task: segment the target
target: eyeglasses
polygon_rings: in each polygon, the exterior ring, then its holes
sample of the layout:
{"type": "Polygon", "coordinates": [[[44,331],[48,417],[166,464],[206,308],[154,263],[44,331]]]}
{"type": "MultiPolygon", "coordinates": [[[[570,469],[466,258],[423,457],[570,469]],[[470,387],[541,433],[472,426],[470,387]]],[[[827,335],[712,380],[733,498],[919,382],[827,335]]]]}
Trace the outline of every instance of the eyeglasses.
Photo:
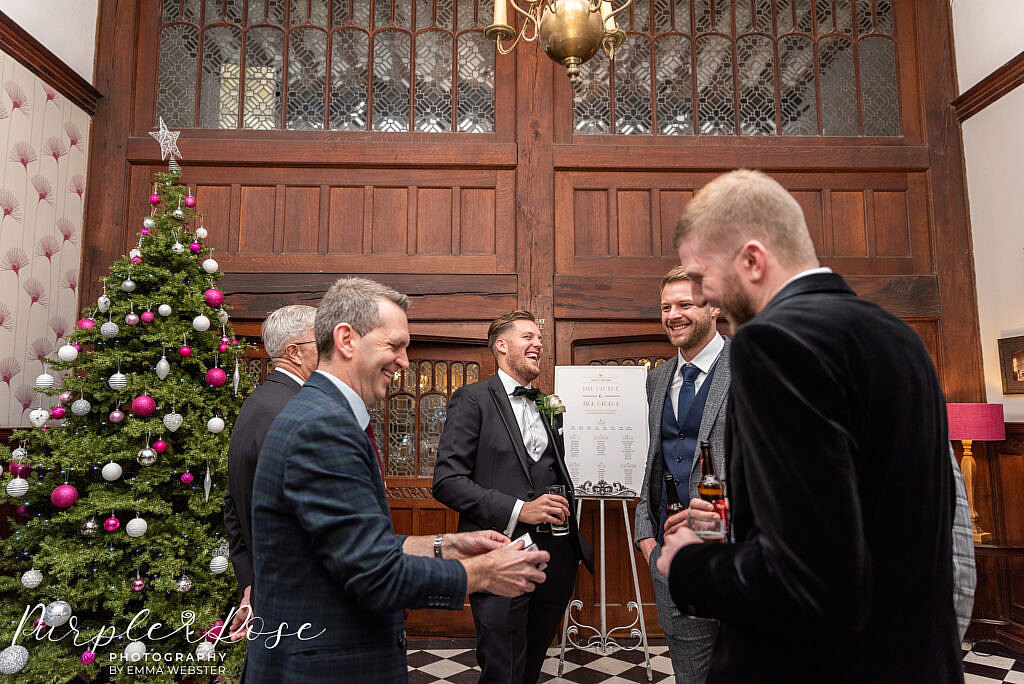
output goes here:
{"type": "Polygon", "coordinates": [[[310,341],[296,342],[292,342],[285,346],[293,346],[291,345],[299,346],[307,344],[315,343],[317,341],[315,340],[308,340],[310,341]]]}

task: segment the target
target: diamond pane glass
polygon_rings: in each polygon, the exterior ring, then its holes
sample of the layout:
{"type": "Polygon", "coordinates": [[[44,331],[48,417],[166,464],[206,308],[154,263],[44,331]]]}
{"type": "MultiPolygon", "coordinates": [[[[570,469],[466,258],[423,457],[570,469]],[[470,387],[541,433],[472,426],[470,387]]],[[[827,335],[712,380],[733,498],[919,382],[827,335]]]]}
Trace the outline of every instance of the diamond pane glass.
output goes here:
{"type": "Polygon", "coordinates": [[[848,39],[837,37],[828,37],[819,41],[819,72],[822,112],[822,135],[831,136],[856,136],[858,132],[857,96],[852,44],[848,39]]]}
{"type": "MultiPolygon", "coordinates": [[[[377,0],[374,4],[374,27],[377,28],[390,25],[403,29],[411,29],[411,13],[412,3],[407,0],[377,0]]],[[[366,0],[356,0],[364,2],[366,0]]]]}
{"type": "Polygon", "coordinates": [[[628,30],[634,31],[645,32],[650,32],[650,9],[649,0],[635,0],[630,7],[630,13],[623,12],[616,17],[617,23],[626,23],[623,21],[617,21],[621,18],[624,18],[631,15],[631,22],[628,30]]]}
{"type": "Polygon", "coordinates": [[[778,46],[780,67],[780,118],[783,135],[798,136],[814,136],[818,132],[813,45],[809,38],[798,36],[788,36],[779,40],[778,46]]]}
{"type": "Polygon", "coordinates": [[[864,35],[873,32],[872,3],[868,0],[857,0],[855,5],[856,11],[857,30],[859,35],[864,35]]]}
{"type": "Polygon", "coordinates": [[[374,36],[373,88],[373,129],[379,131],[400,132],[409,131],[410,109],[410,37],[406,34],[392,30],[384,30],[374,36]]]}
{"type": "Polygon", "coordinates": [[[279,30],[267,27],[249,29],[246,36],[245,70],[243,87],[244,91],[243,127],[248,129],[269,130],[279,128],[281,117],[281,87],[282,79],[283,33],[279,30]]]}
{"type": "Polygon", "coordinates": [[[814,24],[812,6],[812,0],[776,0],[776,30],[779,35],[790,32],[798,32],[812,34],[814,24]]]}
{"type": "Polygon", "coordinates": [[[716,32],[728,35],[732,34],[730,0],[694,0],[694,12],[697,32],[716,32]]]}
{"type": "Polygon", "coordinates": [[[655,22],[655,31],[659,33],[667,32],[673,30],[672,21],[672,0],[653,0],[654,9],[653,11],[655,22]]]}
{"type": "Polygon", "coordinates": [[[381,399],[369,406],[367,411],[370,415],[370,423],[373,428],[378,447],[387,450],[387,444],[384,438],[388,433],[386,427],[386,417],[385,400],[381,399]]]}
{"type": "Polygon", "coordinates": [[[433,377],[432,364],[430,361],[422,361],[418,363],[419,371],[419,393],[425,393],[431,389],[431,382],[433,377]]]}
{"type": "MultiPolygon", "coordinates": [[[[399,371],[393,375],[389,388],[389,393],[395,393],[401,391],[402,385],[402,378],[405,371],[399,371]]],[[[410,367],[415,366],[411,362],[410,367]]]]}
{"type": "Polygon", "coordinates": [[[439,440],[445,423],[447,411],[447,399],[444,395],[431,393],[421,398],[420,405],[420,436],[418,474],[421,477],[432,477],[435,465],[439,440]]]}
{"type": "Polygon", "coordinates": [[[279,26],[284,25],[285,9],[286,0],[249,0],[248,5],[248,25],[252,26],[258,24],[267,23],[279,26]]]}
{"type": "Polygon", "coordinates": [[[878,0],[875,5],[875,31],[889,35],[893,35],[893,4],[888,0],[878,0]]]}
{"type": "Polygon", "coordinates": [[[387,464],[387,476],[414,476],[416,471],[415,464],[416,400],[408,395],[402,394],[391,397],[389,401],[387,441],[388,445],[387,464]]]}
{"type": "Polygon", "coordinates": [[[202,86],[200,101],[200,128],[210,128],[233,129],[238,127],[241,35],[241,31],[235,27],[219,26],[206,29],[203,34],[202,86]]]}
{"type": "Polygon", "coordinates": [[[852,0],[833,0],[836,31],[845,34],[851,34],[853,29],[853,4],[852,0]]]}
{"type": "MultiPolygon", "coordinates": [[[[414,394],[417,394],[418,386],[418,374],[420,369],[416,363],[410,362],[409,368],[402,372],[403,386],[404,391],[414,394]]],[[[429,373],[429,364],[427,364],[427,369],[429,373]]]]}
{"type": "Polygon", "coordinates": [[[368,103],[367,92],[369,73],[369,36],[356,28],[334,32],[332,40],[331,80],[330,101],[330,127],[335,130],[363,131],[367,129],[368,113],[367,109],[368,103]]]}
{"type": "Polygon", "coordinates": [[[478,363],[470,363],[466,365],[466,384],[471,384],[479,381],[479,375],[480,369],[478,363]]]}
{"type": "Polygon", "coordinates": [[[581,74],[574,87],[574,110],[575,132],[579,134],[604,134],[611,133],[611,107],[610,103],[611,91],[609,77],[609,63],[607,59],[594,58],[581,66],[581,74]]]}
{"type": "Polygon", "coordinates": [[[288,71],[287,128],[295,130],[306,129],[322,129],[324,125],[324,103],[326,52],[327,38],[325,32],[317,29],[295,29],[288,34],[288,71]]]}
{"type": "Polygon", "coordinates": [[[814,4],[814,8],[817,25],[817,34],[820,35],[831,33],[835,30],[833,12],[832,0],[817,0],[814,4]]]}
{"type": "Polygon", "coordinates": [[[434,383],[435,389],[443,393],[448,393],[448,364],[443,361],[439,361],[435,364],[434,383]]]}
{"type": "Polygon", "coordinates": [[[732,44],[727,38],[715,36],[702,36],[697,39],[698,128],[701,135],[732,135],[735,129],[733,97],[732,58],[732,44]]]}
{"type": "Polygon", "coordinates": [[[350,0],[335,0],[331,4],[331,19],[333,27],[346,26],[352,21],[352,14],[350,10],[350,0]]]}
{"type": "Polygon", "coordinates": [[[774,91],[774,52],[772,42],[767,36],[754,35],[742,37],[737,41],[737,61],[739,81],[739,110],[741,135],[773,135],[776,131],[774,91]]]}
{"type": "Polygon", "coordinates": [[[416,35],[416,61],[415,122],[417,131],[434,133],[451,131],[452,120],[452,38],[450,34],[437,31],[428,31],[416,35]]]}
{"type": "Polygon", "coordinates": [[[464,377],[464,364],[462,363],[456,362],[451,364],[451,391],[453,393],[465,384],[464,377]]]}
{"type": "Polygon", "coordinates": [[[457,122],[459,132],[476,133],[489,133],[494,131],[495,110],[494,99],[494,43],[487,40],[481,32],[469,32],[458,37],[458,58],[457,122]]]}
{"type": "Polygon", "coordinates": [[[157,114],[162,117],[169,128],[191,128],[194,123],[194,113],[196,90],[195,75],[198,46],[198,30],[193,27],[184,25],[173,25],[162,28],[160,42],[160,61],[156,110],[157,114]]]}
{"type": "Polygon", "coordinates": [[[638,134],[650,134],[652,130],[650,47],[648,40],[643,36],[629,33],[626,48],[616,55],[614,62],[616,82],[615,93],[616,133],[625,135],[638,134]]]}
{"type": "Polygon", "coordinates": [[[309,4],[308,0],[290,0],[289,7],[289,25],[294,26],[306,23],[309,19],[308,14],[309,4]]]}
{"type": "Polygon", "coordinates": [[[864,125],[864,135],[873,136],[900,136],[898,90],[896,76],[894,45],[890,39],[881,37],[870,37],[861,40],[859,46],[860,71],[864,125]]]}
{"type": "Polygon", "coordinates": [[[690,42],[685,36],[669,35],[657,39],[655,46],[655,67],[657,95],[657,109],[658,133],[662,135],[693,135],[692,75],[690,42]]]}

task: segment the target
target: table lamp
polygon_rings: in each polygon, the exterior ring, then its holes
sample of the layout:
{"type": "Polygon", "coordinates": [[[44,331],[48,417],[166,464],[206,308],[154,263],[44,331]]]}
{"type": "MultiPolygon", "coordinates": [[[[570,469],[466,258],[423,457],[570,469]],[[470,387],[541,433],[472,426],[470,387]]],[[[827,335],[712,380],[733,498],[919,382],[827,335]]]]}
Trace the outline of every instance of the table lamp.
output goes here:
{"type": "Polygon", "coordinates": [[[977,522],[978,516],[974,502],[974,481],[976,466],[971,450],[972,441],[1000,441],[1005,439],[1005,427],[1002,404],[976,403],[947,403],[949,439],[961,441],[963,452],[961,466],[968,498],[973,540],[976,544],[991,541],[991,533],[982,531],[977,522]]]}

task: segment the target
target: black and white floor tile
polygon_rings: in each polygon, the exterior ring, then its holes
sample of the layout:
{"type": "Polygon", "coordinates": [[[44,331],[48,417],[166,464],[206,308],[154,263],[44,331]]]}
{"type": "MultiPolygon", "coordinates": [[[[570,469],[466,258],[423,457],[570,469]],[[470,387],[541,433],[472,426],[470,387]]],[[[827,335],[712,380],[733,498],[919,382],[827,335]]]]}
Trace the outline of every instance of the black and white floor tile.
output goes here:
{"type": "MultiPolygon", "coordinates": [[[[596,651],[567,648],[562,676],[558,676],[559,648],[551,648],[542,670],[541,682],[584,684],[609,683],[614,684],[647,682],[643,650],[619,651],[602,654],[596,651]]],[[[479,676],[472,639],[431,639],[409,641],[408,662],[410,684],[475,684],[479,676]]],[[[972,649],[965,642],[963,653],[965,684],[995,684],[999,683],[1024,684],[1024,657],[1018,658],[1011,652],[995,644],[975,644],[972,649]]],[[[663,639],[651,639],[649,647],[653,679],[656,684],[673,683],[671,663],[663,639]]]]}

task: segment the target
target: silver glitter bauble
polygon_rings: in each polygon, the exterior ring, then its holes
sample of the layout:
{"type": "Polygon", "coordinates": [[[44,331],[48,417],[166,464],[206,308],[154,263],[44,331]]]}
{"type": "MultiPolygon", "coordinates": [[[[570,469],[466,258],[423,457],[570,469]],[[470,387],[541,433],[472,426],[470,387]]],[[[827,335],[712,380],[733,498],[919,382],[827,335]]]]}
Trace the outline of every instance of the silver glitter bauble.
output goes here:
{"type": "Polygon", "coordinates": [[[218,320],[221,325],[226,325],[230,317],[228,313],[223,309],[219,309],[217,312],[217,316],[218,320]]]}
{"type": "Polygon", "coordinates": [[[35,389],[40,390],[49,389],[53,387],[55,383],[55,378],[47,372],[45,372],[37,376],[34,383],[35,389]]]}
{"type": "Polygon", "coordinates": [[[86,537],[93,537],[98,533],[99,527],[98,523],[93,519],[91,518],[83,523],[80,529],[81,534],[86,537]]]}
{"type": "Polygon", "coordinates": [[[121,286],[122,290],[127,293],[133,292],[136,288],[136,283],[129,278],[122,281],[121,286]]]}
{"type": "Polygon", "coordinates": [[[145,656],[147,649],[145,643],[138,641],[134,641],[127,645],[124,650],[124,655],[129,662],[138,662],[145,656]]]}
{"type": "Polygon", "coordinates": [[[123,390],[127,385],[127,378],[124,374],[117,372],[108,378],[108,386],[115,391],[123,390]]]}
{"type": "Polygon", "coordinates": [[[20,645],[12,645],[0,652],[0,673],[7,675],[14,674],[20,671],[27,663],[29,655],[27,649],[20,645]]]}
{"type": "Polygon", "coordinates": [[[183,210],[179,209],[175,209],[172,213],[173,217],[180,220],[184,219],[185,214],[183,210]]]}
{"type": "Polygon", "coordinates": [[[28,450],[20,446],[12,450],[11,455],[12,459],[19,462],[28,455],[28,450]]]}
{"type": "Polygon", "coordinates": [[[25,495],[29,488],[27,480],[20,477],[16,477],[7,482],[6,493],[13,498],[17,499],[25,495]]]}
{"type": "Polygon", "coordinates": [[[115,481],[121,477],[123,470],[121,466],[114,462],[110,462],[102,468],[101,473],[103,479],[110,482],[115,481]]]}
{"type": "Polygon", "coordinates": [[[65,344],[58,349],[57,354],[59,360],[65,362],[73,362],[78,358],[79,352],[73,345],[65,344]]]}
{"type": "Polygon", "coordinates": [[[180,255],[184,253],[185,249],[184,245],[179,242],[173,243],[171,248],[173,253],[177,255],[180,255]]]}
{"type": "Polygon", "coordinates": [[[201,332],[205,331],[209,329],[211,324],[210,320],[207,316],[200,314],[193,319],[192,323],[193,327],[196,331],[201,332]]]}
{"type": "Polygon", "coordinates": [[[226,556],[217,555],[219,556],[214,556],[209,565],[211,572],[216,574],[220,574],[226,571],[230,560],[226,556]]]}
{"type": "Polygon", "coordinates": [[[184,593],[190,591],[192,587],[192,581],[188,575],[182,575],[177,584],[177,591],[184,593]]]}
{"type": "Polygon", "coordinates": [[[139,517],[135,517],[127,523],[125,529],[128,536],[135,538],[140,537],[145,534],[148,528],[147,522],[143,519],[139,517]]]}
{"type": "Polygon", "coordinates": [[[40,570],[34,568],[22,573],[21,582],[26,589],[33,589],[40,585],[43,579],[43,576],[40,570]]]}
{"type": "Polygon", "coordinates": [[[47,626],[59,627],[66,623],[72,615],[72,609],[69,603],[62,600],[58,600],[52,602],[46,606],[43,619],[47,626]]]}
{"type": "Polygon", "coordinates": [[[167,304],[160,304],[157,310],[160,315],[164,317],[170,316],[172,312],[172,307],[167,304]]]}
{"type": "Polygon", "coordinates": [[[138,452],[137,459],[138,463],[145,466],[152,465],[157,459],[157,452],[149,447],[145,447],[138,452]]]}
{"type": "Polygon", "coordinates": [[[205,239],[208,235],[208,231],[202,226],[196,229],[195,234],[197,239],[205,239]]]}
{"type": "Polygon", "coordinates": [[[83,416],[89,413],[91,409],[91,405],[90,402],[84,399],[78,399],[72,403],[71,410],[74,415],[79,416],[83,416]]]}
{"type": "Polygon", "coordinates": [[[108,312],[111,306],[112,301],[109,297],[105,295],[101,295],[97,300],[97,307],[100,312],[104,313],[108,312]]]}
{"type": "Polygon", "coordinates": [[[142,254],[140,249],[136,248],[134,248],[130,250],[129,254],[129,258],[133,258],[140,257],[141,259],[142,254]]]}
{"type": "Polygon", "coordinates": [[[155,371],[157,375],[160,380],[164,380],[168,376],[170,369],[170,365],[165,356],[163,356],[157,363],[155,367],[155,371]]]}
{"type": "Polygon", "coordinates": [[[105,338],[110,339],[116,337],[119,332],[119,328],[117,324],[111,321],[109,321],[102,324],[100,329],[101,335],[105,338]]]}
{"type": "Polygon", "coordinates": [[[197,646],[195,652],[197,661],[211,661],[215,659],[215,646],[213,643],[204,641],[197,646]]]}
{"type": "Polygon", "coordinates": [[[182,426],[183,422],[183,417],[175,412],[167,414],[163,417],[163,422],[169,431],[174,432],[182,426]]]}
{"type": "Polygon", "coordinates": [[[216,416],[208,420],[207,425],[208,431],[215,434],[219,433],[224,430],[225,426],[225,421],[221,418],[216,416]]]}
{"type": "Polygon", "coordinates": [[[143,226],[148,229],[152,229],[155,228],[156,224],[155,220],[150,217],[146,217],[143,221],[143,226]]]}

